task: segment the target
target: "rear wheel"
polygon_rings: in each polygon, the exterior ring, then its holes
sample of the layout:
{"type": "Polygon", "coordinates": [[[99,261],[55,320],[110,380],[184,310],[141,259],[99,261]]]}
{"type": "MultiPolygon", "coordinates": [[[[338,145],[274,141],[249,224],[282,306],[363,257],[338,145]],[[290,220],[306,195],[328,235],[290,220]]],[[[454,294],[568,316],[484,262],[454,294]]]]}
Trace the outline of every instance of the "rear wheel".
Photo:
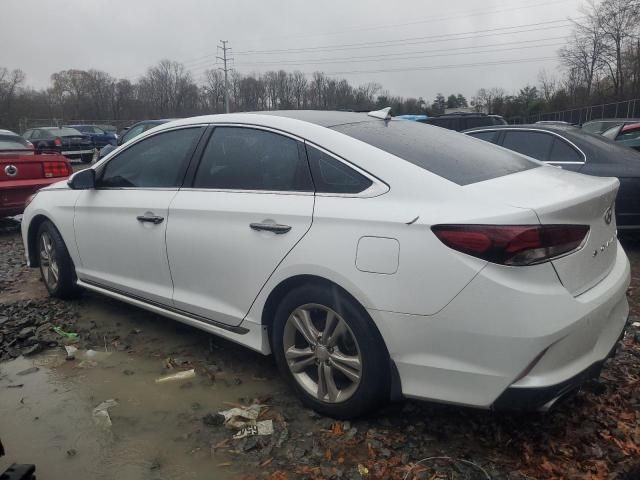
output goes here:
{"type": "Polygon", "coordinates": [[[59,232],[51,222],[45,221],[40,225],[37,236],[37,245],[41,275],[44,283],[50,295],[56,297],[64,299],[75,298],[81,293],[81,289],[76,284],[76,279],[75,268],[62,238],[59,232]]]}
{"type": "Polygon", "coordinates": [[[376,408],[389,397],[389,361],[385,346],[367,313],[357,302],[337,288],[309,285],[294,289],[284,298],[276,312],[272,334],[273,350],[279,369],[300,395],[305,404],[316,411],[335,418],[349,418],[362,415],[376,408]]]}

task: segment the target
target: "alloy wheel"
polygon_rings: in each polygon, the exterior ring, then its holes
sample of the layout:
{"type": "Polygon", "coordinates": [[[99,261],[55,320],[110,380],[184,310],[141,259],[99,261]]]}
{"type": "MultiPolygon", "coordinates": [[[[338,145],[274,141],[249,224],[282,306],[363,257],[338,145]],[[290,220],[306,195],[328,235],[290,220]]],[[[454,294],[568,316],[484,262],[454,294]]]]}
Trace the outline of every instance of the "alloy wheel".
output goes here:
{"type": "Polygon", "coordinates": [[[359,386],[362,375],[362,358],[357,340],[345,320],[335,311],[325,306],[317,304],[306,304],[295,309],[288,318],[283,333],[283,345],[285,358],[290,371],[297,383],[309,394],[321,401],[331,403],[344,402],[352,396],[359,386]]]}
{"type": "Polygon", "coordinates": [[[51,291],[57,287],[59,276],[59,270],[55,250],[52,239],[48,232],[44,231],[40,238],[40,267],[43,279],[51,291]]]}

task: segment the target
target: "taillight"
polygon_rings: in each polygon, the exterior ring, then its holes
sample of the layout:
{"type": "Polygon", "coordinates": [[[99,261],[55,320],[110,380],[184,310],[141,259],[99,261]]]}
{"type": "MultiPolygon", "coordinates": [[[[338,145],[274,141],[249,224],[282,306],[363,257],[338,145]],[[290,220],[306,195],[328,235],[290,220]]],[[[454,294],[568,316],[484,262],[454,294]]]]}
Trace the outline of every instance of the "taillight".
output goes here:
{"type": "Polygon", "coordinates": [[[62,142],[61,138],[57,137],[54,140],[54,145],[58,147],[62,146],[62,142]]]}
{"type": "Polygon", "coordinates": [[[586,225],[437,225],[432,227],[432,231],[444,244],[453,249],[494,263],[513,266],[521,266],[541,263],[569,253],[581,247],[586,238],[590,227],[586,225]]]}
{"type": "Polygon", "coordinates": [[[43,173],[45,178],[64,177],[69,176],[72,172],[71,168],[66,162],[58,161],[51,161],[47,162],[43,162],[43,173]]]}

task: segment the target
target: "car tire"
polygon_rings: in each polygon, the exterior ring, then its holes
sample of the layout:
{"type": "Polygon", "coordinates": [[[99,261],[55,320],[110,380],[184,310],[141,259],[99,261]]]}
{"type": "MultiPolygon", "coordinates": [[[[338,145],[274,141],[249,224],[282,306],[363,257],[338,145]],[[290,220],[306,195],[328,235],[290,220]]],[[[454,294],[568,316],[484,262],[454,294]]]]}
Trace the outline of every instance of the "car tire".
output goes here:
{"type": "Polygon", "coordinates": [[[51,296],[63,299],[69,299],[76,298],[82,293],[82,289],[76,284],[77,279],[73,262],[69,254],[65,244],[60,234],[53,224],[49,221],[44,221],[38,229],[36,246],[38,255],[41,275],[46,288],[51,296]]]}
{"type": "Polygon", "coordinates": [[[383,340],[365,309],[350,296],[338,287],[310,284],[293,289],[282,299],[275,313],[271,335],[273,351],[278,368],[299,395],[306,406],[320,413],[337,419],[354,418],[371,412],[389,399],[390,377],[390,360],[383,340]]]}

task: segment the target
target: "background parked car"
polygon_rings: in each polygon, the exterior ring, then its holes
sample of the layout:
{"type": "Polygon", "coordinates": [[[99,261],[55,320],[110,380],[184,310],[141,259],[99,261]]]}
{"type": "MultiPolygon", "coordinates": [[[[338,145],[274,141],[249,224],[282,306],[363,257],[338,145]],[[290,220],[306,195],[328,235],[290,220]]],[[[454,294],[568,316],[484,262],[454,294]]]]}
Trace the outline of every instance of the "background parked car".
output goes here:
{"type": "Polygon", "coordinates": [[[416,121],[457,131],[484,126],[499,125],[506,125],[507,123],[504,118],[498,115],[489,115],[482,113],[473,113],[457,112],[418,120],[416,121]]]}
{"type": "Polygon", "coordinates": [[[604,132],[602,135],[607,138],[620,143],[620,144],[634,149],[640,151],[640,122],[628,123],[618,125],[604,132]]]}
{"type": "Polygon", "coordinates": [[[67,127],[76,129],[80,132],[90,136],[94,143],[95,147],[100,149],[109,144],[113,145],[117,145],[117,134],[113,133],[109,133],[102,129],[94,125],[70,125],[65,127],[67,127]]]}
{"type": "Polygon", "coordinates": [[[116,148],[116,146],[122,145],[144,132],[150,129],[173,120],[174,119],[158,119],[154,120],[146,120],[134,124],[129,127],[125,127],[118,136],[117,143],[116,145],[108,145],[100,150],[99,158],[102,158],[108,154],[116,148]]]}
{"type": "Polygon", "coordinates": [[[630,149],[617,144],[602,136],[589,133],[576,127],[555,125],[537,125],[528,125],[489,127],[471,130],[464,133],[518,152],[555,166],[589,175],[608,177],[618,177],[621,183],[616,203],[617,229],[640,230],[640,154],[630,149]]]}
{"type": "Polygon", "coordinates": [[[63,127],[39,127],[37,128],[29,129],[23,133],[23,137],[28,140],[34,145],[37,152],[55,152],[60,153],[70,160],[75,159],[79,159],[85,163],[90,163],[94,155],[95,147],[93,141],[89,135],[84,134],[73,128],[63,127]]]}
{"type": "Polygon", "coordinates": [[[597,134],[601,134],[610,129],[618,125],[626,123],[636,123],[640,122],[640,119],[629,119],[616,118],[612,119],[606,119],[594,120],[584,123],[581,128],[585,131],[591,133],[597,134]]]}
{"type": "Polygon", "coordinates": [[[73,172],[69,161],[59,153],[43,154],[36,154],[33,145],[27,140],[15,133],[7,130],[0,130],[0,217],[12,216],[21,214],[25,208],[28,197],[43,187],[67,177],[73,172]]]}

